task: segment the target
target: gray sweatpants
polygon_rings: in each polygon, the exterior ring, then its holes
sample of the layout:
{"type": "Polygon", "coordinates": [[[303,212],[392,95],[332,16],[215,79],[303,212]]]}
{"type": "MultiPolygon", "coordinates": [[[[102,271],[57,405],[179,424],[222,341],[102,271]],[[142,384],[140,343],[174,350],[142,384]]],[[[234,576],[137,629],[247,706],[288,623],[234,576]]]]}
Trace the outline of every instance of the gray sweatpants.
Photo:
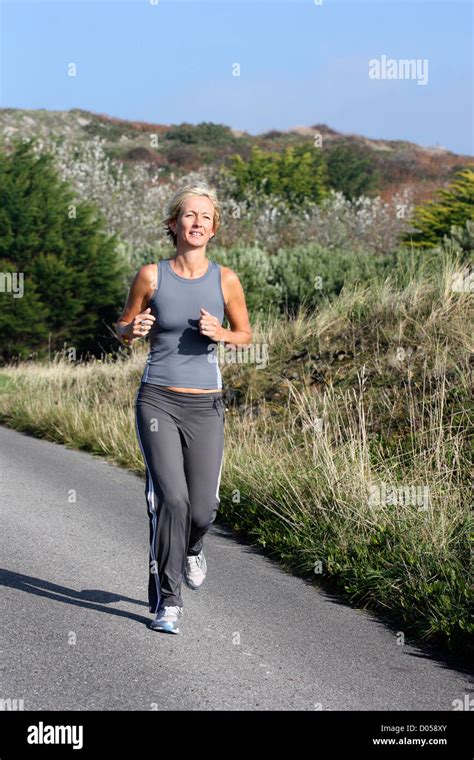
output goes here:
{"type": "Polygon", "coordinates": [[[187,555],[197,555],[201,551],[205,534],[215,519],[219,505],[219,492],[224,452],[224,431],[225,407],[220,391],[195,394],[169,390],[143,381],[137,393],[135,404],[136,432],[146,468],[146,481],[145,490],[149,523],[149,568],[148,599],[151,612],[156,613],[164,604],[183,606],[181,587],[187,555]]]}

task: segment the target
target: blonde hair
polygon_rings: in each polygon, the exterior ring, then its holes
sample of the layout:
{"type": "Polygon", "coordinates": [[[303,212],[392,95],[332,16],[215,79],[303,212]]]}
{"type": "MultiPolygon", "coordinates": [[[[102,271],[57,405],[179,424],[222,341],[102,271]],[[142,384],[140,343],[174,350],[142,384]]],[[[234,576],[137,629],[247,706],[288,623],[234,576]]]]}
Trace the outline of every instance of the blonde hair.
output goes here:
{"type": "MultiPolygon", "coordinates": [[[[186,185],[180,188],[176,191],[167,205],[166,210],[166,215],[162,223],[165,227],[167,236],[171,238],[175,247],[177,244],[177,236],[169,226],[169,222],[176,222],[178,218],[180,210],[185,200],[190,196],[195,195],[206,196],[214,204],[214,216],[213,223],[215,236],[220,225],[221,209],[217,194],[214,188],[210,187],[203,182],[190,185],[186,185]]],[[[212,237],[209,242],[213,239],[212,237]]]]}

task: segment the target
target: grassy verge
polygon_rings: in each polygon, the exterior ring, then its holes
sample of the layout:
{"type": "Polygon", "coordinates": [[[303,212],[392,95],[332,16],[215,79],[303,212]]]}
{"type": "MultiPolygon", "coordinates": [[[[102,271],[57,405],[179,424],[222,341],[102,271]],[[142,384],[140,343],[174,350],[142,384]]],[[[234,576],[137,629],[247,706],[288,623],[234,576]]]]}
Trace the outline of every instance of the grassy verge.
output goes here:
{"type": "MultiPolygon", "coordinates": [[[[471,403],[470,371],[472,294],[450,288],[459,263],[453,255],[440,254],[405,275],[343,290],[338,298],[316,311],[302,308],[294,320],[275,317],[254,324],[254,345],[268,346],[268,364],[258,367],[255,362],[221,364],[227,401],[225,466],[222,474],[220,515],[237,531],[254,541],[289,569],[337,591],[352,604],[374,610],[397,625],[406,642],[428,643],[465,656],[472,648],[473,627],[469,617],[470,587],[470,465],[468,445],[471,403]]],[[[144,468],[134,429],[134,401],[146,355],[145,345],[134,349],[130,357],[84,365],[69,363],[60,358],[49,364],[27,364],[3,369],[0,375],[0,419],[3,424],[98,454],[141,474],[144,468]]]]}

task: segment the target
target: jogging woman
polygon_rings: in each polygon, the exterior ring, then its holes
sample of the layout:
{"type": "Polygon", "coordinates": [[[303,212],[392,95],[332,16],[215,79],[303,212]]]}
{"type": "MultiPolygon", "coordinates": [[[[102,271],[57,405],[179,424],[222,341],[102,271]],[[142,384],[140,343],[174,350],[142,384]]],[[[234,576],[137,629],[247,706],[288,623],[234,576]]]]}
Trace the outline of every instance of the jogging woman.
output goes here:
{"type": "Polygon", "coordinates": [[[157,615],[149,626],[154,630],[178,633],[183,604],[181,593],[182,579],[192,590],[200,587],[206,575],[207,565],[203,552],[203,537],[215,519],[219,505],[219,488],[223,463],[225,410],[222,397],[222,382],[216,353],[220,341],[237,345],[250,344],[252,336],[243,289],[235,271],[206,259],[206,247],[219,228],[220,206],[214,190],[203,185],[189,186],[178,189],[171,200],[163,223],[176,249],[174,257],[141,267],[134,278],[123,313],[116,326],[117,334],[122,343],[129,345],[150,333],[150,348],[135,402],[136,433],[146,468],[146,496],[149,521],[149,567],[148,597],[150,612],[157,615]],[[232,329],[221,327],[224,313],[232,329]]]}

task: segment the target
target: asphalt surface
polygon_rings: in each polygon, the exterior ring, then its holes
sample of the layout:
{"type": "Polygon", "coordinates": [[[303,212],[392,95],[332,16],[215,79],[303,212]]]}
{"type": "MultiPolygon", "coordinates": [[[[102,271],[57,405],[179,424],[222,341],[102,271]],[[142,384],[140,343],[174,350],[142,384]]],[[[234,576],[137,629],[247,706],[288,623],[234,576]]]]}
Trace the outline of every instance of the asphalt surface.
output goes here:
{"type": "Polygon", "coordinates": [[[23,699],[24,710],[422,710],[451,711],[455,699],[464,700],[471,690],[468,675],[462,666],[410,645],[399,646],[396,632],[365,611],[356,610],[303,579],[293,576],[219,524],[212,526],[203,543],[209,572],[202,587],[195,592],[183,585],[184,609],[178,635],[152,631],[146,626],[153,618],[147,607],[148,557],[148,524],[143,479],[93,456],[26,435],[0,426],[2,559],[1,566],[2,615],[0,699],[23,699]]]}

